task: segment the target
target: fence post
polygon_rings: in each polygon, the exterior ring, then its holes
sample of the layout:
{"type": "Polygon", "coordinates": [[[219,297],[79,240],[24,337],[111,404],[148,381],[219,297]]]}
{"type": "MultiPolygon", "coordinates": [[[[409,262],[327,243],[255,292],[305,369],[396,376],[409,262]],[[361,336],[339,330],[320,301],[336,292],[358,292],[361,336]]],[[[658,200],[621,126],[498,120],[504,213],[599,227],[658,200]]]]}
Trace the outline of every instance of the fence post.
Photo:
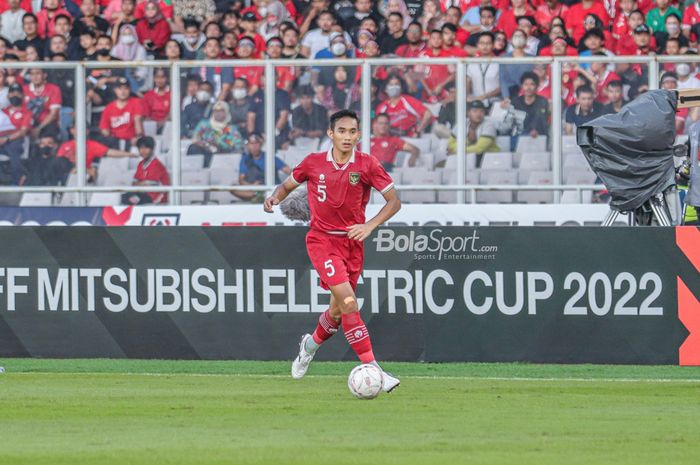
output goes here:
{"type": "MultiPolygon", "coordinates": [[[[75,115],[76,145],[77,187],[81,189],[77,192],[78,196],[78,203],[81,207],[87,205],[87,195],[84,190],[86,178],[86,156],[87,134],[86,126],[87,122],[87,118],[86,111],[87,107],[86,96],[86,77],[85,68],[82,63],[78,63],[75,69],[75,115]]],[[[62,195],[67,195],[67,192],[62,195]]]]}

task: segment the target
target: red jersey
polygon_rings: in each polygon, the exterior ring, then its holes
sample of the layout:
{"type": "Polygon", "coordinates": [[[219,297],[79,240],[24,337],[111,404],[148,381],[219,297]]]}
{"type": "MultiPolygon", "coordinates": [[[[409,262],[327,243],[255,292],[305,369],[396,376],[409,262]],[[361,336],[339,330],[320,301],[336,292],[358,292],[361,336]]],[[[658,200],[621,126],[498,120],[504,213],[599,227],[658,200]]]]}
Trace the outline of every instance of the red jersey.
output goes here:
{"type": "Polygon", "coordinates": [[[146,118],[157,121],[166,121],[170,113],[170,100],[171,94],[169,89],[161,95],[153,89],[145,93],[143,99],[143,113],[146,118]]]}
{"type": "Polygon", "coordinates": [[[416,126],[424,113],[429,110],[420,101],[409,95],[402,95],[394,106],[389,100],[380,103],[376,109],[376,114],[385,113],[390,117],[390,125],[394,128],[398,129],[407,134],[411,135],[415,134],[416,126]]]}
{"type": "MultiPolygon", "coordinates": [[[[691,30],[693,26],[694,26],[700,22],[700,7],[697,2],[693,2],[692,4],[686,7],[683,13],[682,24],[683,30],[691,30]]],[[[695,35],[692,33],[691,37],[695,35]]]]}
{"type": "Polygon", "coordinates": [[[40,123],[48,116],[51,109],[59,109],[62,104],[62,95],[59,87],[50,83],[45,83],[42,90],[38,92],[33,84],[24,86],[24,101],[26,106],[30,106],[38,110],[32,112],[37,115],[34,122],[40,123]]]}
{"type": "Polygon", "coordinates": [[[540,25],[540,27],[544,32],[548,32],[551,26],[551,23],[554,17],[560,17],[564,18],[568,10],[568,6],[560,3],[553,9],[550,8],[545,4],[540,5],[537,9],[535,14],[535,18],[536,22],[540,25]]]}
{"type": "MultiPolygon", "coordinates": [[[[90,168],[96,158],[101,158],[105,156],[110,148],[96,141],[87,138],[86,143],[86,167],[90,168]]],[[[76,157],[77,149],[75,140],[71,140],[62,144],[59,148],[56,155],[58,157],[64,157],[74,164],[76,163],[76,157]]]]}
{"type": "Polygon", "coordinates": [[[610,101],[609,100],[604,90],[611,81],[617,81],[621,80],[620,76],[613,72],[606,70],[606,71],[603,77],[598,79],[596,86],[596,92],[597,94],[596,101],[606,104],[610,101]]]}
{"type": "Polygon", "coordinates": [[[136,136],[135,117],[143,114],[142,103],[140,99],[132,97],[128,99],[124,107],[120,109],[116,100],[106,106],[100,118],[99,128],[109,130],[112,137],[124,140],[130,140],[136,136]]]}
{"type": "Polygon", "coordinates": [[[19,130],[23,128],[31,129],[33,124],[32,123],[32,114],[24,105],[18,108],[8,107],[3,110],[4,112],[10,119],[15,128],[19,130]]]}
{"type": "Polygon", "coordinates": [[[466,43],[470,35],[470,33],[462,27],[458,27],[456,33],[456,42],[458,42],[462,47],[467,44],[466,43]]]}
{"type": "Polygon", "coordinates": [[[244,67],[235,67],[233,71],[234,79],[243,77],[247,81],[250,86],[257,86],[258,88],[262,87],[262,77],[264,74],[264,67],[260,66],[248,66],[244,67]]]}
{"type": "MultiPolygon", "coordinates": [[[[31,0],[21,0],[20,4],[20,8],[24,10],[26,12],[33,12],[33,9],[31,0]]],[[[8,0],[0,0],[0,14],[8,10],[9,10],[8,0]]]]}
{"type": "MultiPolygon", "coordinates": [[[[149,159],[143,160],[138,164],[133,180],[139,182],[145,185],[158,185],[167,186],[171,184],[167,170],[160,160],[152,155],[149,159]]],[[[155,192],[149,192],[148,194],[155,204],[167,202],[167,193],[155,192]]]]}
{"type": "Polygon", "coordinates": [[[310,229],[335,234],[346,234],[350,226],[365,223],[365,209],[370,197],[371,187],[384,194],[394,187],[393,181],[382,166],[378,159],[367,154],[354,150],[350,160],[340,167],[332,157],[332,148],[327,152],[312,153],[293,169],[290,179],[297,184],[307,181],[308,200],[311,213],[310,229]]]}
{"type": "MultiPolygon", "coordinates": [[[[37,33],[41,39],[45,39],[51,37],[55,34],[55,18],[59,15],[67,15],[69,18],[73,16],[65,9],[60,7],[52,13],[45,9],[42,9],[36,13],[37,25],[37,33]]],[[[24,10],[29,12],[33,10],[24,10]]]]}
{"type": "MultiPolygon", "coordinates": [[[[425,86],[431,90],[442,84],[454,73],[454,69],[447,65],[424,65],[423,70],[425,77],[425,86]]],[[[451,53],[456,47],[449,50],[441,49],[437,54],[430,48],[426,49],[421,55],[421,57],[435,58],[446,57],[451,57],[458,56],[451,53]]],[[[427,92],[424,92],[423,97],[434,101],[433,103],[438,100],[438,96],[428,96],[427,92]]],[[[469,56],[465,51],[463,56],[469,56]]]]}
{"type": "Polygon", "coordinates": [[[397,56],[407,58],[415,58],[420,56],[427,48],[425,43],[421,42],[417,47],[412,46],[408,44],[403,44],[398,47],[395,52],[397,56]]]}
{"type": "MultiPolygon", "coordinates": [[[[508,9],[502,11],[500,15],[496,24],[496,29],[505,33],[508,39],[511,38],[513,33],[518,27],[516,19],[517,17],[512,9],[508,8],[508,9]]],[[[528,5],[526,5],[526,13],[522,16],[535,16],[536,12],[528,5]]]]}
{"type": "Polygon", "coordinates": [[[586,16],[590,13],[597,15],[601,20],[606,29],[609,23],[609,17],[604,5],[598,1],[595,1],[589,8],[585,8],[582,3],[578,3],[571,6],[568,11],[565,18],[565,23],[566,29],[572,31],[572,38],[578,43],[585,33],[584,20],[586,16]]]}
{"type": "Polygon", "coordinates": [[[381,137],[372,136],[370,144],[370,149],[372,156],[376,157],[380,162],[394,164],[397,152],[403,150],[405,143],[401,138],[389,136],[381,137]]]}
{"type": "Polygon", "coordinates": [[[469,56],[467,52],[463,49],[456,45],[451,46],[453,47],[443,49],[443,50],[446,54],[446,56],[453,57],[467,57],[469,56]]]}
{"type": "Polygon", "coordinates": [[[612,26],[612,36],[616,41],[625,36],[630,32],[628,22],[629,15],[622,12],[620,12],[614,20],[612,26]]]}
{"type": "MultiPolygon", "coordinates": [[[[615,51],[616,55],[638,55],[639,50],[633,38],[633,34],[630,30],[628,33],[622,37],[617,41],[615,51]]],[[[657,46],[655,37],[651,34],[649,46],[651,51],[656,50],[657,46]]]]}

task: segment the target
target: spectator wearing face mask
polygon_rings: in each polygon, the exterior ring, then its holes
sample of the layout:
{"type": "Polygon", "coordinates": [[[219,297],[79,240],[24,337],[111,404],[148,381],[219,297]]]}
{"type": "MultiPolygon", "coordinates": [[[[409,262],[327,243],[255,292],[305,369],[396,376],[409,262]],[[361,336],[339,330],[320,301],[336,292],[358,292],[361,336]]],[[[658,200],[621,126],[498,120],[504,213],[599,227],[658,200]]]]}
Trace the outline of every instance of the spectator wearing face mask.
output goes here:
{"type": "Polygon", "coordinates": [[[184,109],[181,121],[181,132],[184,137],[191,139],[196,125],[203,119],[209,118],[214,101],[213,94],[213,87],[211,83],[204,81],[199,83],[198,88],[191,103],[187,105],[184,109]]]}
{"type": "Polygon", "coordinates": [[[656,0],[657,7],[649,11],[646,16],[646,23],[651,28],[653,33],[660,32],[667,32],[665,25],[667,17],[672,14],[681,17],[682,12],[670,4],[670,0],[656,0]]]}
{"type": "Polygon", "coordinates": [[[676,73],[678,77],[677,86],[678,89],[689,89],[696,88],[700,87],[700,80],[695,76],[693,72],[693,68],[690,64],[686,63],[680,63],[676,65],[676,73]]]}
{"type": "Polygon", "coordinates": [[[665,24],[666,32],[658,32],[654,33],[659,50],[665,50],[668,39],[677,39],[679,44],[679,52],[684,53],[690,45],[688,38],[683,35],[681,31],[681,20],[679,15],[673,14],[666,15],[665,24]]]}
{"type": "MultiPolygon", "coordinates": [[[[122,61],[145,61],[147,57],[146,49],[138,42],[136,28],[129,24],[124,24],[119,31],[118,41],[111,52],[112,56],[122,61]]],[[[148,68],[142,67],[130,68],[126,70],[126,76],[129,81],[132,92],[139,92],[145,84],[148,73],[148,68]]]]}
{"type": "Polygon", "coordinates": [[[10,172],[12,184],[18,185],[23,174],[23,169],[21,163],[21,157],[24,151],[24,140],[32,126],[32,119],[31,112],[24,106],[23,89],[19,84],[12,84],[8,90],[8,94],[9,106],[3,110],[2,115],[4,121],[0,120],[0,153],[6,153],[10,159],[10,172]]]}
{"type": "MultiPolygon", "coordinates": [[[[504,98],[512,98],[519,94],[521,83],[521,78],[524,74],[532,71],[532,64],[514,63],[502,67],[499,72],[501,92],[504,98]]],[[[508,57],[521,58],[531,56],[525,52],[525,47],[527,43],[526,33],[519,29],[513,32],[511,40],[511,51],[503,56],[508,57]]]]}
{"type": "Polygon", "coordinates": [[[290,19],[289,13],[281,1],[273,1],[267,5],[264,17],[258,31],[265,41],[269,40],[270,38],[279,36],[280,32],[280,25],[284,22],[290,19]]]}
{"type": "Polygon", "coordinates": [[[434,117],[428,108],[423,105],[420,101],[409,95],[403,93],[403,84],[401,80],[398,76],[391,76],[386,82],[384,89],[387,98],[378,105],[374,114],[386,113],[390,119],[391,132],[395,135],[399,136],[416,137],[423,133],[432,122],[434,117]]]}
{"type": "Polygon", "coordinates": [[[248,113],[251,112],[251,108],[252,100],[249,95],[249,86],[247,81],[244,77],[239,77],[234,80],[233,86],[231,92],[231,101],[229,105],[229,108],[231,116],[231,123],[236,126],[243,137],[247,137],[247,131],[248,113]]]}
{"type": "Polygon", "coordinates": [[[59,184],[63,176],[63,170],[56,160],[56,151],[58,147],[58,134],[55,128],[47,127],[42,129],[38,137],[38,141],[34,148],[34,152],[26,162],[25,173],[20,177],[19,185],[34,186],[55,186],[59,184]]]}
{"type": "Polygon", "coordinates": [[[191,19],[186,19],[184,22],[184,34],[178,39],[182,45],[182,59],[191,60],[197,59],[198,53],[205,42],[207,38],[200,31],[200,23],[191,19]]]}
{"type": "Polygon", "coordinates": [[[240,152],[243,146],[243,140],[241,134],[235,126],[230,124],[231,120],[228,104],[219,100],[214,104],[210,118],[201,120],[196,126],[192,136],[194,140],[192,145],[188,148],[188,155],[199,154],[204,155],[204,166],[209,168],[212,156],[218,153],[225,153],[240,152]]]}

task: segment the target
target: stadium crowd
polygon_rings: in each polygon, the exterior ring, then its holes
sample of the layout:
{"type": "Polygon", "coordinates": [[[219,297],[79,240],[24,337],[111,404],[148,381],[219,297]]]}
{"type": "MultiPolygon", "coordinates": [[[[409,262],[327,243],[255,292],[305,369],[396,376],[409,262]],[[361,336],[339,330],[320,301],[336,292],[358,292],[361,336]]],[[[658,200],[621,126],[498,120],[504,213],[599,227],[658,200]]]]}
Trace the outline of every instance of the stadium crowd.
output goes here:
{"type": "MultiPolygon", "coordinates": [[[[101,157],[141,157],[133,184],[168,184],[167,168],[158,159],[155,141],[168,130],[171,111],[168,60],[226,59],[232,64],[224,68],[191,65],[181,73],[181,135],[189,141],[187,155],[203,155],[205,168],[216,154],[242,152],[239,183],[259,183],[264,166],[258,145],[264,140],[264,66],[236,66],[236,60],[289,59],[289,65],[275,68],[275,143],[280,150],[324,135],[329,113],[345,108],[360,110],[360,68],[342,64],[348,58],[400,57],[404,58],[657,55],[696,55],[700,33],[700,0],[677,4],[669,0],[284,0],[0,0],[0,62],[91,61],[107,64],[115,61],[164,60],[163,68],[89,68],[87,77],[88,131],[87,156],[89,183],[97,179],[101,157]],[[294,58],[334,58],[338,66],[305,67],[294,64],[294,58]]],[[[0,183],[20,185],[62,185],[75,170],[74,77],[72,69],[44,69],[35,64],[22,68],[0,68],[0,152],[3,156],[0,183]]],[[[455,152],[456,85],[454,66],[417,64],[412,66],[372,66],[372,152],[391,170],[399,152],[408,152],[407,166],[413,166],[420,157],[420,150],[407,140],[429,133],[448,140],[448,152],[455,152]]],[[[481,153],[514,150],[517,136],[507,148],[496,143],[499,128],[486,117],[494,108],[522,110],[526,116],[518,135],[534,138],[550,134],[552,85],[547,65],[467,64],[467,152],[481,153]]],[[[648,89],[648,68],[640,64],[601,63],[564,65],[562,85],[565,134],[572,134],[575,126],[605,113],[618,111],[625,102],[648,89]]],[[[700,87],[697,65],[690,62],[664,65],[660,86],[666,89],[700,87]]],[[[125,195],[125,203],[167,202],[166,195],[125,195]]],[[[684,133],[687,119],[698,120],[700,113],[679,113],[677,131],[684,133]]],[[[237,197],[257,199],[255,194],[243,192],[237,197]]]]}

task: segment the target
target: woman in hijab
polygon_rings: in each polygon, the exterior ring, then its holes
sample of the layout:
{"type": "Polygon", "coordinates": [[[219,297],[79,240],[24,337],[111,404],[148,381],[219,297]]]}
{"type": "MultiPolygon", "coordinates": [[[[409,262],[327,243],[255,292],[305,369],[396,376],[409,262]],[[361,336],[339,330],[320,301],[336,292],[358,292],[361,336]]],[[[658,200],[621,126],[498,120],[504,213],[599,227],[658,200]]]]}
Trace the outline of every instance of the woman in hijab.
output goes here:
{"type": "MultiPolygon", "coordinates": [[[[147,53],[144,47],[138,42],[136,28],[130,24],[125,24],[120,27],[117,43],[113,48],[111,54],[114,57],[122,61],[143,61],[147,59],[147,53]]],[[[148,69],[144,67],[132,68],[127,70],[126,76],[130,84],[133,93],[138,93],[144,86],[148,73],[148,69]]]]}
{"type": "Polygon", "coordinates": [[[214,104],[210,118],[201,120],[197,125],[193,133],[193,137],[194,141],[188,150],[188,155],[199,154],[205,155],[204,166],[209,167],[213,154],[222,153],[240,152],[243,147],[243,140],[241,135],[235,125],[231,124],[231,117],[228,104],[222,101],[219,101],[214,104]]]}
{"type": "Polygon", "coordinates": [[[170,38],[171,34],[170,26],[162,12],[158,1],[154,0],[148,0],[144,9],[144,17],[137,22],[136,29],[139,41],[150,55],[158,55],[170,38]]]}
{"type": "Polygon", "coordinates": [[[264,39],[266,41],[275,36],[280,36],[280,25],[290,19],[288,10],[286,8],[280,1],[274,1],[267,5],[265,18],[259,29],[259,33],[264,39]]]}

